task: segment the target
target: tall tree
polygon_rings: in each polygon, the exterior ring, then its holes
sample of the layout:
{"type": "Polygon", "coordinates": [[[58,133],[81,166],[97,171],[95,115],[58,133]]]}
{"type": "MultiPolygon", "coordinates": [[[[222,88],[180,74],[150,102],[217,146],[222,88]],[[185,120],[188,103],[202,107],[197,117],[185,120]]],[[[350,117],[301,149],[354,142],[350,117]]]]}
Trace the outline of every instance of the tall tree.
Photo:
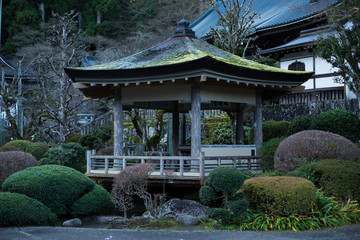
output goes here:
{"type": "Polygon", "coordinates": [[[336,81],[346,84],[349,88],[349,89],[355,93],[360,106],[360,61],[359,63],[360,55],[360,0],[344,0],[339,4],[331,7],[327,13],[329,21],[335,32],[333,35],[321,38],[316,42],[315,55],[322,57],[336,69],[337,69],[336,73],[340,76],[336,77],[336,81]]]}
{"type": "Polygon", "coordinates": [[[252,11],[251,7],[253,0],[219,0],[221,1],[212,0],[211,4],[213,8],[219,15],[218,26],[217,28],[211,28],[210,33],[213,37],[217,45],[221,48],[227,51],[238,55],[242,54],[243,58],[249,44],[253,39],[248,37],[251,31],[251,26],[258,14],[252,11]],[[224,12],[220,10],[221,4],[224,8],[224,12]]]}

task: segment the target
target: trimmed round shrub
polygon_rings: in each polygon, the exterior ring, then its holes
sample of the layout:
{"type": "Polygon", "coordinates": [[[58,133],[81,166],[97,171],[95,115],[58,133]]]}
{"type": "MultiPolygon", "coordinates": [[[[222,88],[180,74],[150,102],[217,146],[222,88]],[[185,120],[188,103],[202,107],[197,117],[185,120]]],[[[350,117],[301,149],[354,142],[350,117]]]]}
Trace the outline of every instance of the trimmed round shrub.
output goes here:
{"type": "Polygon", "coordinates": [[[306,178],[310,180],[314,183],[317,188],[322,188],[326,195],[333,196],[345,201],[349,199],[354,200],[360,201],[360,190],[359,186],[360,180],[360,164],[348,161],[336,160],[333,159],[329,160],[324,160],[306,165],[295,170],[287,175],[302,177],[306,178]]]}
{"type": "Polygon", "coordinates": [[[247,211],[249,204],[249,202],[245,200],[234,200],[236,201],[231,201],[229,204],[229,209],[233,212],[235,216],[239,217],[245,214],[247,211]]]}
{"type": "Polygon", "coordinates": [[[305,116],[297,116],[290,122],[288,132],[288,136],[292,135],[298,132],[305,130],[309,130],[311,125],[312,121],[309,117],[305,116]]]}
{"type": "Polygon", "coordinates": [[[21,150],[22,151],[32,154],[37,160],[40,160],[46,152],[48,148],[46,143],[34,143],[29,141],[23,140],[13,140],[15,141],[11,141],[5,144],[5,146],[12,146],[17,148],[21,150]]]}
{"type": "Polygon", "coordinates": [[[62,144],[61,146],[54,148],[50,148],[41,160],[39,161],[40,165],[54,164],[59,165],[70,167],[75,169],[81,172],[85,172],[86,170],[86,149],[79,144],[62,144]]]}
{"type": "Polygon", "coordinates": [[[70,213],[69,208],[80,198],[94,188],[95,183],[87,177],[74,169],[68,167],[56,165],[45,165],[41,166],[27,168],[12,175],[6,179],[2,186],[2,190],[4,191],[20,193],[24,194],[41,202],[51,209],[53,213],[59,216],[62,216],[70,213]]]}
{"type": "Polygon", "coordinates": [[[336,109],[325,112],[320,113],[314,120],[311,125],[310,129],[328,131],[342,136],[354,142],[360,139],[360,122],[356,115],[346,110],[342,110],[336,109]]]}
{"type": "Polygon", "coordinates": [[[356,161],[360,161],[360,149],[351,141],[339,135],[333,133],[315,130],[307,130],[295,134],[282,141],[276,151],[274,157],[274,170],[286,173],[295,169],[300,166],[302,162],[306,163],[318,161],[324,159],[334,159],[356,161]]]}
{"type": "Polygon", "coordinates": [[[91,215],[106,214],[110,213],[114,211],[114,204],[112,203],[110,194],[101,186],[96,184],[93,189],[88,193],[83,196],[74,203],[70,208],[71,215],[75,217],[82,216],[91,215]]]}
{"type": "Polygon", "coordinates": [[[278,137],[280,138],[275,138],[271,139],[268,141],[263,143],[263,144],[259,151],[259,155],[261,156],[262,170],[266,171],[270,171],[274,170],[274,155],[279,145],[286,137],[278,137]]]}
{"type": "Polygon", "coordinates": [[[306,214],[311,210],[312,204],[315,201],[316,189],[313,183],[306,179],[294,177],[278,176],[276,177],[260,177],[246,180],[242,188],[245,195],[245,198],[249,203],[250,208],[254,210],[263,212],[270,215],[283,216],[287,216],[294,213],[299,214],[306,214]]]}
{"type": "Polygon", "coordinates": [[[14,173],[22,170],[26,168],[39,165],[38,161],[31,154],[19,151],[10,151],[6,152],[0,152],[0,186],[5,180],[7,178],[14,173]]]}
{"type": "Polygon", "coordinates": [[[51,210],[43,204],[35,199],[34,199],[22,194],[6,192],[0,192],[0,226],[14,226],[37,225],[45,225],[54,224],[57,218],[55,214],[51,212],[51,210]]]}
{"type": "Polygon", "coordinates": [[[256,177],[264,177],[269,176],[267,177],[276,176],[285,176],[285,174],[281,172],[273,171],[268,171],[270,172],[265,172],[261,174],[260,174],[256,177]]]}
{"type": "MultiPolygon", "coordinates": [[[[285,137],[289,135],[287,135],[290,122],[288,121],[279,121],[269,120],[264,122],[262,127],[263,131],[263,142],[266,142],[274,138],[285,137]]],[[[250,135],[249,138],[253,143],[254,141],[254,127],[252,127],[250,131],[250,135]]]]}
{"type": "Polygon", "coordinates": [[[216,202],[217,198],[216,193],[211,187],[205,185],[201,187],[199,191],[199,198],[202,203],[208,206],[216,202]]]}
{"type": "Polygon", "coordinates": [[[206,182],[206,184],[213,188],[218,192],[222,192],[223,194],[228,196],[234,194],[239,190],[242,185],[244,181],[244,177],[242,173],[238,170],[236,168],[230,167],[218,167],[213,170],[210,173],[206,182]]]}
{"type": "Polygon", "coordinates": [[[209,219],[218,220],[222,220],[220,221],[225,222],[230,219],[230,215],[228,211],[226,209],[222,208],[209,208],[205,213],[205,214],[209,219]]]}

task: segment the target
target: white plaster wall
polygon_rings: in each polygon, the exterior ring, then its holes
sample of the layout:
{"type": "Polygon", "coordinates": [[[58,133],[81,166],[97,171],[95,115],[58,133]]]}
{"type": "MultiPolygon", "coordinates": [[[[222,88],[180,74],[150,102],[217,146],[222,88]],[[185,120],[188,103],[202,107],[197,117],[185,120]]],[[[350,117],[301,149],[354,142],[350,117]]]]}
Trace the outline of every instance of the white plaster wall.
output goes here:
{"type": "Polygon", "coordinates": [[[287,60],[280,60],[280,68],[285,69],[287,70],[289,65],[296,61],[302,62],[305,63],[305,71],[313,71],[313,58],[311,57],[304,57],[300,58],[287,60]]]}
{"type": "Polygon", "coordinates": [[[325,59],[320,58],[316,57],[318,58],[315,58],[316,69],[315,70],[315,74],[325,74],[332,73],[336,71],[337,70],[330,65],[325,59]]]}

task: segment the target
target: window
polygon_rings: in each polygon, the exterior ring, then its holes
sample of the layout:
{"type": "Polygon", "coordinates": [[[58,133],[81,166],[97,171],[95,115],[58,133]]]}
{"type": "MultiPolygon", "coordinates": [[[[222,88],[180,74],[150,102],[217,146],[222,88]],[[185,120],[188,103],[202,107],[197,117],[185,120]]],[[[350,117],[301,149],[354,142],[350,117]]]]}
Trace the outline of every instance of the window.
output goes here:
{"type": "Polygon", "coordinates": [[[291,63],[288,67],[288,70],[303,71],[305,71],[305,63],[296,61],[296,62],[291,63]]]}

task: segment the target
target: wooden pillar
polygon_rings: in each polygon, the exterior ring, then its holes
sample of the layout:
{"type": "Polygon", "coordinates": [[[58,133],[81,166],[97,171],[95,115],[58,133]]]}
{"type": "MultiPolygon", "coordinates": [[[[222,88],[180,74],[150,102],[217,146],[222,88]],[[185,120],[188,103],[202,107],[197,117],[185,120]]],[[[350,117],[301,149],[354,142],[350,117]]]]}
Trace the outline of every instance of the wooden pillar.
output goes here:
{"type": "Polygon", "coordinates": [[[254,118],[254,142],[256,146],[256,154],[258,155],[260,149],[263,141],[262,126],[262,99],[260,90],[257,90],[256,93],[256,104],[254,118]]]}
{"type": "Polygon", "coordinates": [[[200,86],[196,85],[192,85],[191,96],[191,156],[196,158],[200,157],[201,149],[201,107],[200,90],[200,86]]]}
{"type": "Polygon", "coordinates": [[[180,155],[178,154],[179,144],[179,115],[178,106],[178,102],[175,102],[175,108],[173,113],[172,114],[172,155],[175,156],[180,155]]]}
{"type": "Polygon", "coordinates": [[[122,113],[123,111],[121,99],[121,88],[115,88],[114,97],[114,111],[113,109],[114,115],[114,156],[123,156],[123,117],[122,113]]]}
{"type": "Polygon", "coordinates": [[[239,104],[237,104],[236,115],[236,144],[244,144],[244,134],[243,121],[243,117],[244,107],[243,107],[239,104]]]}

